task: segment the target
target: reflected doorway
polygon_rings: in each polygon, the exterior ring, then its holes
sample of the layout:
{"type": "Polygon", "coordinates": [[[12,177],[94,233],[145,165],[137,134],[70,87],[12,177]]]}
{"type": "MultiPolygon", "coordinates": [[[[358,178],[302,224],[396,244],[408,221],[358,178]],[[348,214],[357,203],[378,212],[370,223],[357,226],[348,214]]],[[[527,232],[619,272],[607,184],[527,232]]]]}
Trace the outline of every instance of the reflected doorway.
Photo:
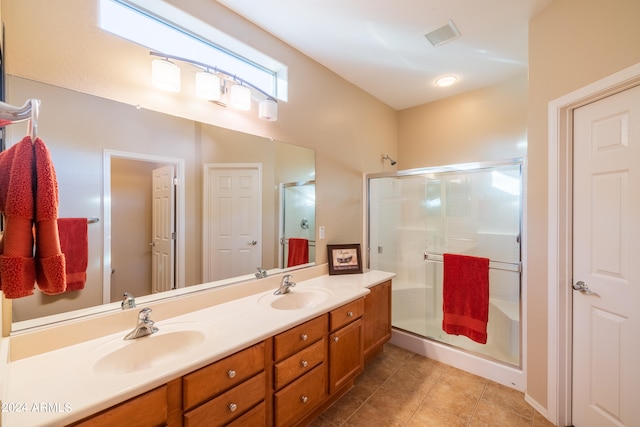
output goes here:
{"type": "Polygon", "coordinates": [[[161,157],[111,151],[105,153],[105,263],[103,299],[105,303],[121,301],[124,291],[137,297],[181,287],[179,263],[181,259],[179,232],[181,218],[179,206],[183,196],[177,185],[181,181],[178,177],[182,169],[182,160],[161,157]]]}

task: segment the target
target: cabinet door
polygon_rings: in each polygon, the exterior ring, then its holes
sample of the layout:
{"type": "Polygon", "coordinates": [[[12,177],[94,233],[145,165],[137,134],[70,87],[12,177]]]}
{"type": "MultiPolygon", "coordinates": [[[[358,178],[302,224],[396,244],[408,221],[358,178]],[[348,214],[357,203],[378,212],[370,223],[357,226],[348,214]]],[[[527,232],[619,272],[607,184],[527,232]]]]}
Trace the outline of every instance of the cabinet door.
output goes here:
{"type": "Polygon", "coordinates": [[[378,353],[382,347],[391,337],[391,281],[388,281],[370,288],[370,293],[364,297],[364,356],[365,362],[378,353]]]}
{"type": "Polygon", "coordinates": [[[363,353],[362,327],[363,329],[362,319],[358,320],[350,324],[330,335],[329,346],[329,392],[331,394],[345,385],[349,383],[362,371],[364,362],[363,353]]]}
{"type": "Polygon", "coordinates": [[[84,426],[98,427],[103,426],[107,427],[124,425],[129,426],[140,426],[140,427],[165,425],[168,418],[168,387],[165,385],[131,399],[91,417],[71,425],[75,427],[84,426]]]}

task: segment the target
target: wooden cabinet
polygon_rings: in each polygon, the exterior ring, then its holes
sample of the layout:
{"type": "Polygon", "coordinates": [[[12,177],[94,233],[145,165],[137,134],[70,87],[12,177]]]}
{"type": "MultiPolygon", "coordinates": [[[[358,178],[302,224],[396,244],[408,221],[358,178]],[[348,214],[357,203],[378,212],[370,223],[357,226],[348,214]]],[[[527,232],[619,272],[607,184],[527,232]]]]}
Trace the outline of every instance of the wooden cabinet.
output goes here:
{"type": "Polygon", "coordinates": [[[361,319],[364,311],[364,302],[362,298],[335,309],[330,314],[331,324],[331,333],[329,337],[329,393],[333,394],[344,387],[349,386],[364,367],[363,350],[363,328],[361,319]]]}
{"type": "Polygon", "coordinates": [[[331,395],[343,387],[351,384],[357,375],[363,371],[364,362],[362,348],[362,320],[359,318],[350,324],[331,334],[329,341],[329,361],[330,365],[329,386],[329,391],[331,395]]]}
{"type": "Polygon", "coordinates": [[[364,344],[364,356],[365,362],[369,360],[376,355],[382,350],[383,346],[391,337],[391,281],[387,281],[370,288],[370,293],[364,297],[364,314],[363,318],[364,344]]]}
{"type": "Polygon", "coordinates": [[[265,369],[265,352],[266,342],[262,342],[198,370],[183,377],[183,395],[184,427],[203,426],[220,426],[240,417],[265,400],[267,385],[265,369]]]}
{"type": "Polygon", "coordinates": [[[180,425],[180,403],[179,399],[180,379],[178,379],[106,410],[71,425],[74,426],[108,427],[120,425],[146,427],[172,425],[180,425]]]}
{"type": "Polygon", "coordinates": [[[276,426],[291,426],[308,415],[322,404],[327,398],[327,381],[326,346],[329,315],[325,314],[282,333],[274,337],[274,420],[276,426]]]}
{"type": "Polygon", "coordinates": [[[391,334],[391,280],[371,288],[369,294],[225,358],[79,422],[73,426],[109,426],[116,425],[139,426],[242,426],[292,426],[308,424],[351,387],[356,376],[362,372],[365,362],[380,351],[391,334]]]}

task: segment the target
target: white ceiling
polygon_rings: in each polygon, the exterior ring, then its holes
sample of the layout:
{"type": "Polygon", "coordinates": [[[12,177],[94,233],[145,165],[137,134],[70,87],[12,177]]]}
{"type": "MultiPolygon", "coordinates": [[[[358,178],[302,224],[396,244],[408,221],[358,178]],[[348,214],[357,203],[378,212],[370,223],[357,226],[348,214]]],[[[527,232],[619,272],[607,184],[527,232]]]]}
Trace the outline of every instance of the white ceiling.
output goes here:
{"type": "Polygon", "coordinates": [[[395,109],[399,110],[494,84],[519,75],[525,75],[527,68],[527,41],[529,20],[554,0],[261,0],[217,0],[222,4],[333,71],[395,109]],[[447,24],[451,18],[462,35],[438,47],[433,47],[424,35],[447,24]],[[435,79],[446,74],[458,75],[458,84],[448,88],[439,88],[434,85],[435,79]]]}

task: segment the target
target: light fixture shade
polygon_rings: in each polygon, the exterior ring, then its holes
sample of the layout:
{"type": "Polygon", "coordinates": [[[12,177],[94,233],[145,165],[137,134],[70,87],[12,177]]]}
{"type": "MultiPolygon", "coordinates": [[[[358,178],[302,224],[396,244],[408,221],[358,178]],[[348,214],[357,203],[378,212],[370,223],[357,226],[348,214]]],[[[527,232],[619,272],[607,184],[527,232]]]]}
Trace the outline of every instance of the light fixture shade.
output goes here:
{"type": "Polygon", "coordinates": [[[260,119],[271,121],[276,121],[278,112],[277,106],[277,102],[270,98],[264,100],[259,103],[259,111],[258,115],[260,119]]]}
{"type": "Polygon", "coordinates": [[[248,111],[251,109],[251,92],[249,88],[240,84],[236,84],[230,87],[230,105],[234,108],[239,110],[248,111]]]}
{"type": "Polygon", "coordinates": [[[173,92],[178,92],[180,89],[180,68],[175,64],[165,59],[157,59],[152,61],[152,84],[156,87],[163,90],[173,92]]]}
{"type": "Polygon", "coordinates": [[[219,77],[209,72],[201,72],[196,73],[196,92],[197,96],[205,99],[211,101],[218,101],[221,97],[221,81],[219,77]]]}

